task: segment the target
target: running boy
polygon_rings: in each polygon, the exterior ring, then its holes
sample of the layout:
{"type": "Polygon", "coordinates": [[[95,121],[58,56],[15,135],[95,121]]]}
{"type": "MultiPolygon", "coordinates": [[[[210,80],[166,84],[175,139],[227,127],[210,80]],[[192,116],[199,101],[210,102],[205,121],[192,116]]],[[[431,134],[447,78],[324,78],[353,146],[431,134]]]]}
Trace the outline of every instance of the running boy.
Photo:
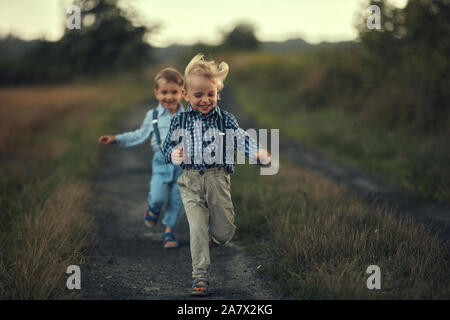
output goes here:
{"type": "Polygon", "coordinates": [[[214,61],[206,61],[200,53],[192,59],[185,70],[185,85],[183,93],[185,99],[189,104],[183,115],[175,115],[171,122],[170,128],[163,146],[163,152],[167,162],[180,164],[184,170],[178,182],[190,229],[190,243],[194,283],[191,289],[191,295],[208,296],[210,261],[209,244],[227,244],[235,234],[234,213],[230,188],[230,173],[234,172],[235,162],[234,154],[236,141],[245,141],[245,155],[251,159],[258,160],[264,164],[270,163],[270,155],[252,140],[248,138],[246,133],[238,125],[235,117],[230,113],[222,109],[217,105],[218,93],[223,87],[223,82],[228,72],[228,65],[223,61],[217,66],[214,61]],[[211,140],[210,132],[217,132],[213,140],[218,143],[222,134],[226,132],[226,137],[232,136],[232,148],[228,148],[222,153],[224,144],[212,150],[206,140],[211,140]],[[177,134],[184,131],[186,136],[180,145],[177,134]],[[221,154],[217,159],[216,153],[221,154]]]}
{"type": "Polygon", "coordinates": [[[180,103],[182,96],[182,90],[184,83],[184,78],[178,71],[172,68],[165,68],[156,75],[154,93],[159,103],[157,107],[148,111],[142,124],[139,129],[114,136],[103,135],[99,137],[99,142],[103,144],[117,143],[121,147],[130,147],[144,143],[153,134],[150,141],[154,151],[152,163],[152,175],[150,183],[150,190],[148,198],[148,208],[145,213],[144,222],[148,227],[152,227],[156,225],[160,213],[164,205],[167,204],[165,214],[162,223],[166,226],[163,235],[163,244],[164,248],[174,248],[179,246],[174,234],[175,227],[183,210],[183,205],[176,181],[182,172],[180,166],[166,163],[161,148],[161,142],[163,142],[169,129],[170,122],[174,115],[184,112],[184,108],[180,103]]]}

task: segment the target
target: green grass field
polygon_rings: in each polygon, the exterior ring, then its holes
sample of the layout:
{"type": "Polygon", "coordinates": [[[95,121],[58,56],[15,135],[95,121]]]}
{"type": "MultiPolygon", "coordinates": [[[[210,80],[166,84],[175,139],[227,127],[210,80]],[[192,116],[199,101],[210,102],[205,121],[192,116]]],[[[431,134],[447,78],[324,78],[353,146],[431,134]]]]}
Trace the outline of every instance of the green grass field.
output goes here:
{"type": "Polygon", "coordinates": [[[261,125],[267,128],[280,128],[280,134],[294,139],[300,143],[320,150],[337,160],[366,169],[373,173],[381,175],[390,180],[395,184],[425,199],[431,199],[441,202],[448,202],[450,198],[450,149],[448,145],[436,137],[395,130],[388,130],[384,127],[353,114],[336,109],[328,108],[311,111],[295,103],[288,93],[274,89],[259,90],[246,83],[236,80],[233,85],[241,107],[261,125]]]}

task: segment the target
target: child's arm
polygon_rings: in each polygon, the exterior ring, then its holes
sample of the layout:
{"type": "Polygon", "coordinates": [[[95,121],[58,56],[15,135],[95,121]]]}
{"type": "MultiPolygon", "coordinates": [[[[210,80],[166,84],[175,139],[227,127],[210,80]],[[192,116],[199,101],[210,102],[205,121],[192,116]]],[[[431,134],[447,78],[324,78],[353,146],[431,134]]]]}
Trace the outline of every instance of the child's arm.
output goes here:
{"type": "Polygon", "coordinates": [[[268,164],[271,160],[270,154],[267,150],[263,149],[261,145],[249,137],[249,136],[243,129],[239,127],[238,123],[234,115],[230,114],[230,123],[231,129],[235,130],[235,143],[242,139],[245,141],[244,148],[244,152],[247,157],[256,162],[264,165],[268,164]]]}
{"type": "Polygon", "coordinates": [[[118,145],[122,147],[130,147],[138,145],[144,142],[149,138],[151,133],[153,130],[153,126],[152,122],[153,116],[153,112],[157,110],[155,109],[148,111],[145,118],[141,125],[137,130],[131,131],[116,135],[114,138],[118,145]]]}

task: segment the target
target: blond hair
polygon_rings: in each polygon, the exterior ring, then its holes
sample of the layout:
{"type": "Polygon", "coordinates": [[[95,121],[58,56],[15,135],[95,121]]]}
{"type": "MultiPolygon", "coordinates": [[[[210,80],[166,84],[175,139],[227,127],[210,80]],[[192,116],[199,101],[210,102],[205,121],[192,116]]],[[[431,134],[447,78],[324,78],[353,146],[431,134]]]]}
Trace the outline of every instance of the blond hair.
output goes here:
{"type": "Polygon", "coordinates": [[[180,72],[173,68],[167,67],[169,68],[165,68],[158,73],[154,78],[155,88],[158,89],[158,82],[160,79],[164,79],[168,82],[172,82],[182,87],[184,86],[184,79],[180,72]]]}
{"type": "Polygon", "coordinates": [[[217,82],[217,86],[218,92],[222,90],[224,86],[224,81],[228,73],[229,69],[228,64],[224,62],[220,62],[220,64],[216,64],[214,60],[207,61],[203,54],[199,53],[190,61],[185,70],[185,87],[188,81],[188,77],[192,75],[204,76],[213,81],[216,80],[217,82]]]}

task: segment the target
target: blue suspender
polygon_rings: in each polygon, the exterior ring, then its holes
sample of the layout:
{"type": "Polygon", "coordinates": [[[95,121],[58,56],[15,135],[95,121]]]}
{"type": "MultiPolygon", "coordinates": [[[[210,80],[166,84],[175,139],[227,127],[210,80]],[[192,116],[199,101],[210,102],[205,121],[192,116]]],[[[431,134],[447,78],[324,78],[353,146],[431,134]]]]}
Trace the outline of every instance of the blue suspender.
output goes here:
{"type": "Polygon", "coordinates": [[[160,135],[158,127],[158,110],[156,109],[154,109],[153,114],[153,122],[152,120],[153,125],[153,129],[156,139],[156,141],[159,147],[161,147],[161,142],[160,135]]]}
{"type": "Polygon", "coordinates": [[[223,162],[225,165],[226,161],[226,137],[225,120],[224,116],[220,117],[217,114],[217,126],[219,131],[219,135],[223,136],[222,137],[222,156],[223,162]]]}
{"type": "Polygon", "coordinates": [[[186,116],[186,112],[182,112],[181,115],[181,120],[180,118],[181,124],[181,129],[186,129],[186,120],[187,122],[186,116]]]}

